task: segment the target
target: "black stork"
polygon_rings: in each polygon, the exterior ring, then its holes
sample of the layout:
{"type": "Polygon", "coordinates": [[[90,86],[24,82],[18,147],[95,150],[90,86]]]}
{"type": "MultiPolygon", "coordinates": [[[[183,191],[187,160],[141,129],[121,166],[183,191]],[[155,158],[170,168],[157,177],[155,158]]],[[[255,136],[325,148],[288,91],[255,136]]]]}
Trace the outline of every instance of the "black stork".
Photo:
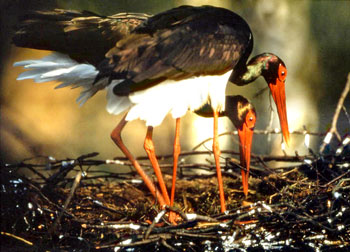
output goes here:
{"type": "MultiPolygon", "coordinates": [[[[217,170],[222,211],[226,211],[219,158],[220,154],[217,129],[219,113],[225,110],[225,91],[227,80],[237,85],[246,85],[262,75],[268,84],[277,107],[283,135],[287,145],[289,141],[289,134],[286,112],[285,91],[286,67],[282,60],[272,53],[263,53],[247,61],[253,47],[253,36],[247,23],[238,15],[226,9],[209,6],[196,7],[182,6],[152,16],[139,19],[130,17],[132,25],[126,25],[118,20],[118,15],[104,18],[97,16],[88,18],[91,13],[85,12],[82,17],[74,12],[66,12],[72,17],[55,22],[47,19],[50,36],[46,36],[40,23],[35,24],[42,30],[35,32],[29,32],[30,22],[24,23],[14,38],[14,43],[19,46],[51,50],[70,55],[71,59],[65,55],[57,53],[43,59],[39,62],[27,61],[16,64],[32,70],[22,74],[18,79],[33,78],[38,82],[53,80],[63,82],[59,87],[70,86],[84,89],[77,101],[83,103],[97,92],[106,88],[108,102],[107,109],[110,113],[117,114],[127,110],[128,112],[112,133],[112,138],[125,154],[130,159],[152,193],[157,196],[160,203],[168,204],[167,192],[155,157],[152,140],[153,127],[161,123],[166,114],[170,112],[177,122],[176,132],[179,132],[180,117],[188,110],[195,111],[209,102],[213,110],[214,126],[213,149],[217,170]],[[158,193],[153,184],[121,141],[120,132],[127,122],[138,118],[145,120],[148,127],[145,145],[159,181],[162,193],[158,193]],[[56,41],[53,30],[58,26],[64,33],[56,41]],[[90,31],[83,35],[83,29],[90,31]]],[[[178,156],[179,146],[174,155],[174,164],[178,156]]]]}
{"type": "MultiPolygon", "coordinates": [[[[243,169],[241,168],[242,176],[243,191],[246,197],[248,194],[248,181],[250,165],[251,148],[254,129],[257,117],[255,109],[253,105],[244,97],[240,95],[234,96],[226,96],[225,107],[224,111],[219,112],[219,117],[228,117],[233,124],[236,128],[238,132],[239,141],[240,157],[240,163],[243,169]]],[[[212,108],[208,103],[199,109],[194,112],[203,117],[213,117],[213,112],[212,108]]],[[[173,189],[175,183],[173,181],[173,189]]],[[[173,191],[171,195],[173,199],[173,191]]]]}

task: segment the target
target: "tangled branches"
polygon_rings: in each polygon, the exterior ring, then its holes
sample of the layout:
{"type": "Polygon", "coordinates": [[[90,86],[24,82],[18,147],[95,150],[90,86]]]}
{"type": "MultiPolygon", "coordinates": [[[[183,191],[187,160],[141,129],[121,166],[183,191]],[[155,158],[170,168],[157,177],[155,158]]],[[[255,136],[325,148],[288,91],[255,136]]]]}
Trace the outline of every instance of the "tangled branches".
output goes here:
{"type": "MultiPolygon", "coordinates": [[[[228,212],[224,214],[219,214],[214,172],[204,177],[183,174],[182,179],[179,183],[175,209],[181,218],[177,226],[170,225],[164,217],[169,211],[159,209],[134,172],[116,173],[107,170],[101,171],[101,166],[121,166],[130,165],[125,159],[105,160],[96,159],[96,152],[73,159],[57,160],[51,157],[41,157],[36,160],[26,160],[18,164],[3,166],[1,170],[2,193],[2,236],[6,237],[7,245],[36,250],[40,248],[75,249],[79,251],[120,251],[132,247],[137,251],[159,249],[172,251],[189,250],[196,251],[220,249],[238,251],[249,248],[255,248],[263,250],[300,249],[321,249],[325,251],[350,246],[350,205],[349,146],[345,146],[340,154],[327,156],[285,157],[275,157],[280,161],[295,161],[295,166],[271,170],[255,169],[251,180],[250,203],[245,202],[240,188],[240,181],[235,174],[234,163],[227,162],[225,175],[228,212]]],[[[212,165],[205,164],[183,165],[189,169],[193,167],[215,171],[212,165]]],[[[254,156],[253,163],[266,162],[274,158],[254,156]]]]}

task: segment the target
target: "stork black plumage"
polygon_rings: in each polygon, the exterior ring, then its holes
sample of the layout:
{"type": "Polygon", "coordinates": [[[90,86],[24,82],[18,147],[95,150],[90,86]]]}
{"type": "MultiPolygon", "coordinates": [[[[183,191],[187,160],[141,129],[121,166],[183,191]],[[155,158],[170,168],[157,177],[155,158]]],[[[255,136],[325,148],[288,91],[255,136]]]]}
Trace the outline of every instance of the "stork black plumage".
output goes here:
{"type": "MultiPolygon", "coordinates": [[[[57,15],[47,21],[50,38],[42,31],[34,31],[32,24],[36,24],[40,27],[45,26],[46,16],[56,12],[38,13],[34,23],[24,20],[14,38],[14,43],[19,46],[52,50],[61,52],[37,61],[23,61],[15,65],[33,69],[22,74],[18,79],[32,78],[38,82],[53,80],[63,82],[59,87],[71,86],[84,88],[78,101],[83,103],[101,89],[107,88],[108,112],[115,114],[128,110],[127,114],[112,133],[112,138],[132,162],[153,194],[157,196],[160,204],[169,204],[169,199],[154,152],[152,140],[153,127],[161,123],[166,114],[170,112],[177,121],[177,133],[181,117],[189,110],[194,111],[209,103],[213,111],[214,123],[213,149],[217,170],[222,211],[226,210],[219,158],[220,152],[218,143],[217,122],[220,112],[225,111],[225,90],[227,81],[240,85],[248,84],[260,76],[264,77],[267,82],[276,103],[284,138],[288,145],[289,137],[285,98],[285,80],[287,71],[283,61],[273,54],[265,53],[254,57],[247,63],[248,58],[253,48],[253,36],[247,23],[238,15],[229,10],[210,6],[195,7],[191,6],[182,6],[151,16],[135,14],[129,15],[125,14],[108,17],[94,16],[86,12],[80,14],[62,11],[63,15],[57,15]],[[123,144],[121,138],[121,131],[127,122],[138,118],[145,120],[148,127],[145,146],[160,183],[162,194],[156,193],[156,188],[123,144]],[[55,42],[56,32],[60,39],[60,43],[55,42]],[[96,43],[97,49],[93,49],[96,43]],[[62,54],[68,54],[70,58],[62,54]]],[[[177,162],[179,145],[173,159],[177,162]]]]}

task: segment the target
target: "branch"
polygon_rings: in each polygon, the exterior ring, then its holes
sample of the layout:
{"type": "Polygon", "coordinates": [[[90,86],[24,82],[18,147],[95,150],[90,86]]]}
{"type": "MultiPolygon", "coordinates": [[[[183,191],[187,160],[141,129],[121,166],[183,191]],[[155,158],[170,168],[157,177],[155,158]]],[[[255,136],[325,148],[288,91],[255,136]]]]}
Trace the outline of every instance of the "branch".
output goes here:
{"type": "Polygon", "coordinates": [[[341,110],[343,106],[344,101],[350,89],[350,74],[349,72],[347,79],[344,89],[338,101],[338,102],[333,118],[331,127],[329,131],[324,139],[323,143],[320,148],[320,153],[323,153],[325,146],[330,143],[331,140],[333,136],[333,134],[335,134],[339,142],[341,142],[341,138],[337,130],[337,127],[336,127],[339,115],[341,110]]]}
{"type": "MultiPolygon", "coordinates": [[[[321,137],[326,135],[326,133],[310,132],[306,130],[294,130],[296,131],[291,131],[290,134],[302,135],[306,135],[306,134],[310,135],[317,136],[321,137]]],[[[281,134],[281,130],[278,128],[270,130],[254,130],[254,134],[259,135],[281,134]]],[[[212,138],[207,138],[192,148],[192,150],[196,150],[197,149],[205,143],[212,140],[212,138]]],[[[238,131],[236,130],[234,131],[230,131],[222,133],[218,135],[220,137],[226,135],[238,135],[238,131]]]]}

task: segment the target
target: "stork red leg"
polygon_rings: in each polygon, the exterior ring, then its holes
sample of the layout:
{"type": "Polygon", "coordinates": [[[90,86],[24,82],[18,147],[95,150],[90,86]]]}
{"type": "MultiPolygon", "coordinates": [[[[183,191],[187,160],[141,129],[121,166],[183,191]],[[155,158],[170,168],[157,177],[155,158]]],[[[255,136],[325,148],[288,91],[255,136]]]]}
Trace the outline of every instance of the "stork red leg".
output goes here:
{"type": "Polygon", "coordinates": [[[124,154],[130,161],[143,180],[150,191],[154,196],[154,197],[158,199],[159,203],[162,207],[168,204],[163,197],[152,181],[145,172],[124,144],[121,137],[121,132],[127,123],[126,119],[126,114],[113,131],[112,130],[111,137],[114,142],[121,150],[124,154]]]}
{"type": "Polygon", "coordinates": [[[221,208],[221,212],[225,212],[226,210],[225,200],[223,184],[221,169],[220,164],[220,155],[221,153],[219,148],[218,137],[218,122],[219,112],[216,110],[214,110],[214,115],[213,113],[214,121],[214,125],[213,144],[213,150],[215,161],[217,173],[218,182],[220,198],[221,208]]]}
{"type": "Polygon", "coordinates": [[[181,151],[180,140],[179,138],[180,134],[180,118],[177,118],[176,121],[175,137],[174,141],[173,152],[173,171],[172,184],[171,195],[170,206],[173,206],[175,194],[176,179],[177,175],[178,158],[181,151]]]}
{"type": "Polygon", "coordinates": [[[156,157],[155,152],[154,146],[152,138],[153,131],[153,127],[152,126],[148,126],[147,130],[146,139],[145,137],[144,147],[147,153],[153,168],[157,177],[160,188],[163,196],[167,205],[170,205],[170,202],[168,194],[163,178],[162,173],[160,169],[159,164],[156,157]]]}

